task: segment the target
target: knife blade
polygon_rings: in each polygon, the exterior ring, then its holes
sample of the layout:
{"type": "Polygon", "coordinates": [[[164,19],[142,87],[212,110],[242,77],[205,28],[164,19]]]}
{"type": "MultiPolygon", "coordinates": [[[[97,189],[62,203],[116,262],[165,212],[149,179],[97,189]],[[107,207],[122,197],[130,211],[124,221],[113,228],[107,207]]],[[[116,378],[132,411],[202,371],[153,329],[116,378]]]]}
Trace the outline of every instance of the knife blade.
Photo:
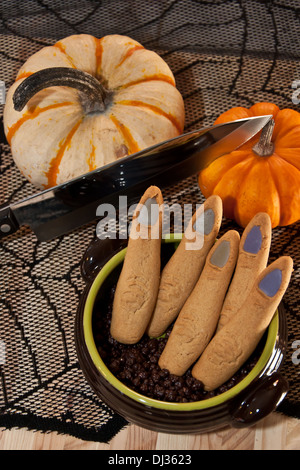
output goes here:
{"type": "Polygon", "coordinates": [[[238,120],[205,128],[187,133],[125,157],[67,182],[42,191],[23,200],[0,206],[0,239],[15,232],[22,226],[29,226],[40,241],[47,241],[67,233],[81,226],[96,220],[96,211],[99,204],[106,203],[117,204],[119,195],[126,195],[128,206],[137,201],[148,186],[153,184],[162,188],[173,184],[196,173],[210,165],[217,158],[235,150],[254,136],[272,119],[272,115],[267,115],[238,120]]]}

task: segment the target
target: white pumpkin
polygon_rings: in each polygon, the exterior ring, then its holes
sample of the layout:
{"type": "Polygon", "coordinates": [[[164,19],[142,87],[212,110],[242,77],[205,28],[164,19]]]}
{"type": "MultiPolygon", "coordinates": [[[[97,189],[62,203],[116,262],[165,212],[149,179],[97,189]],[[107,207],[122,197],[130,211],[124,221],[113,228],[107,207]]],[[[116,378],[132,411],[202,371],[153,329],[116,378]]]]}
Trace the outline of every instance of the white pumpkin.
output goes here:
{"type": "Polygon", "coordinates": [[[26,178],[39,188],[48,188],[100,167],[115,160],[181,134],[184,127],[184,105],[182,97],[175,84],[174,76],[165,61],[155,52],[145,49],[140,43],[126,36],[111,35],[98,39],[89,35],[82,34],[68,37],[59,41],[52,46],[45,47],[30,57],[20,69],[15,82],[8,91],[4,112],[4,129],[15,163],[26,178]],[[16,105],[17,94],[23,104],[16,105]],[[91,97],[90,88],[95,96],[91,97]]]}

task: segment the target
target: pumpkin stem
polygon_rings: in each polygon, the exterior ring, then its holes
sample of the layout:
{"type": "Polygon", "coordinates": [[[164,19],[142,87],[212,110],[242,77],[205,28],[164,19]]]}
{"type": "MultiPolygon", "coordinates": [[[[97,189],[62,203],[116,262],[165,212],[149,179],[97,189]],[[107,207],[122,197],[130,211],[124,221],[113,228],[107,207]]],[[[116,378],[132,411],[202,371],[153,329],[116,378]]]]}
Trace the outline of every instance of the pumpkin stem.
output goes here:
{"type": "Polygon", "coordinates": [[[16,89],[13,96],[14,110],[21,111],[30,99],[37,93],[45,88],[55,86],[66,86],[74,88],[80,91],[80,100],[85,112],[86,113],[99,112],[103,112],[111,100],[111,95],[96,78],[89,74],[80,70],[66,67],[55,67],[51,68],[46,68],[32,74],[23,81],[16,89]]]}
{"type": "Polygon", "coordinates": [[[272,141],[271,141],[275,124],[275,123],[274,119],[271,119],[262,130],[260,138],[258,142],[252,148],[253,152],[260,156],[269,156],[273,154],[274,150],[274,145],[272,141]]]}

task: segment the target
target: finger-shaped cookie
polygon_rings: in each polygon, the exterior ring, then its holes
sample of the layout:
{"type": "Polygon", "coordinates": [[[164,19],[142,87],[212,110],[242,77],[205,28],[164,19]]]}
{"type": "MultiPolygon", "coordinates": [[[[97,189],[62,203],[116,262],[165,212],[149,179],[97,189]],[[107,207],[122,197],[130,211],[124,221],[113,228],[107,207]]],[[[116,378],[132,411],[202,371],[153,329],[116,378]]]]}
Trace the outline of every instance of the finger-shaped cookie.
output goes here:
{"type": "Polygon", "coordinates": [[[168,326],[174,321],[198,280],[204,265],[208,253],[215,241],[222,221],[222,201],[220,197],[213,195],[206,200],[193,215],[178,247],[173,255],[162,271],[157,300],[154,312],[147,329],[148,336],[157,337],[164,333],[168,326]]]}
{"type": "Polygon", "coordinates": [[[291,257],[285,256],[275,261],[262,271],[258,277],[251,291],[238,312],[213,338],[201,356],[192,369],[192,375],[203,383],[206,390],[214,390],[232,377],[249,357],[255,349],[270,323],[275,312],[288,286],[293,268],[293,263],[291,257]]]}
{"type": "Polygon", "coordinates": [[[232,280],[227,294],[224,301],[217,329],[220,330],[232,317],[237,312],[247,296],[261,271],[267,266],[271,241],[271,234],[272,230],[270,216],[266,213],[259,213],[254,216],[245,229],[242,235],[240,245],[238,258],[234,276],[232,280]]]}
{"type": "Polygon", "coordinates": [[[169,370],[170,374],[183,375],[190,366],[198,359],[210,340],[216,328],[224,299],[237,259],[240,237],[237,231],[231,230],[221,237],[210,251],[201,275],[192,292],[185,303],[176,320],[168,340],[159,360],[159,364],[160,368],[169,370]]]}
{"type": "Polygon", "coordinates": [[[155,305],[158,291],[160,275],[160,265],[163,197],[159,188],[152,186],[143,194],[133,216],[127,250],[122,269],[116,288],[113,305],[111,327],[110,331],[113,338],[122,343],[131,344],[138,342],[145,332],[155,305]]]}

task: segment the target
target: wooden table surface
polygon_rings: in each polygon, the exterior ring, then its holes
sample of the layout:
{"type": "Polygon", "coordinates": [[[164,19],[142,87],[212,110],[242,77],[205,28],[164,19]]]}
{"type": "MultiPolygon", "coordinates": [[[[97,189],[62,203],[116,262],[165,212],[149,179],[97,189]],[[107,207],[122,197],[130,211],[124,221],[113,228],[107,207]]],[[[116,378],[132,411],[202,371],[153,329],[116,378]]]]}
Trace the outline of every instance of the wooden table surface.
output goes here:
{"type": "Polygon", "coordinates": [[[118,433],[108,444],[85,441],[68,436],[55,433],[48,433],[34,432],[23,429],[4,430],[0,432],[0,450],[121,450],[248,450],[300,450],[300,420],[287,417],[275,412],[253,427],[239,430],[228,428],[213,432],[196,435],[171,435],[149,431],[133,425],[129,425],[118,433]]]}

